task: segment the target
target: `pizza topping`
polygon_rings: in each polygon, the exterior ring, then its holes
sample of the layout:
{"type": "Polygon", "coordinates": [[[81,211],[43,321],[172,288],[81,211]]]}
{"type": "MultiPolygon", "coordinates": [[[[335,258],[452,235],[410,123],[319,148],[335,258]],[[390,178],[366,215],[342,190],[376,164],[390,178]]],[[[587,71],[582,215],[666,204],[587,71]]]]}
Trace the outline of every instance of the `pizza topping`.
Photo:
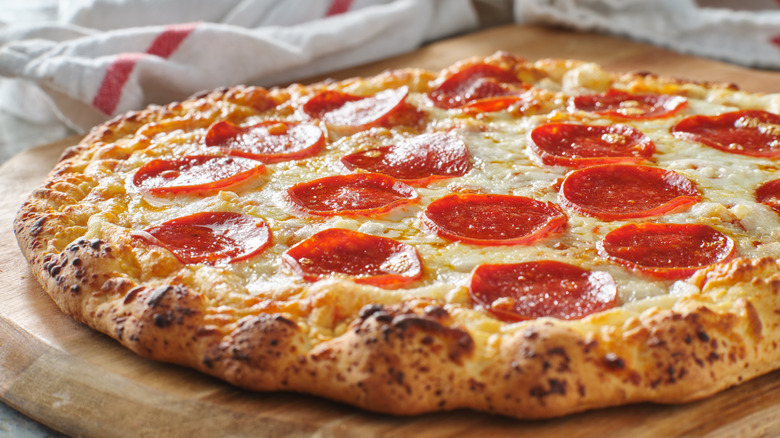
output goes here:
{"type": "Polygon", "coordinates": [[[354,153],[344,157],[340,160],[348,169],[353,170],[358,168],[371,172],[382,173],[412,184],[423,185],[434,179],[462,176],[470,169],[469,154],[464,142],[452,135],[441,133],[425,133],[392,146],[382,147],[354,153]]]}
{"type": "Polygon", "coordinates": [[[655,145],[649,138],[639,131],[626,125],[593,126],[563,123],[549,123],[535,128],[530,135],[530,144],[532,149],[541,159],[544,164],[574,167],[583,167],[596,164],[617,163],[635,163],[650,158],[655,151],[655,145]]]}
{"type": "Polygon", "coordinates": [[[712,116],[697,115],[685,118],[675,125],[671,131],[677,138],[696,141],[708,146],[725,152],[756,157],[776,158],[780,156],[780,115],[758,110],[743,110],[712,116]]]}
{"type": "Polygon", "coordinates": [[[312,282],[339,274],[353,277],[356,283],[369,284],[385,288],[398,288],[419,279],[423,271],[422,262],[416,250],[413,246],[391,239],[333,227],[320,232],[290,248],[283,256],[283,263],[306,281],[312,282]]]}
{"type": "Polygon", "coordinates": [[[687,99],[681,96],[654,94],[634,94],[610,88],[606,93],[572,97],[569,103],[570,109],[594,113],[600,115],[611,117],[629,119],[651,119],[668,117],[675,114],[687,106],[687,99]]]}
{"type": "Polygon", "coordinates": [[[205,138],[205,145],[212,147],[217,147],[228,154],[250,158],[270,163],[300,159],[316,155],[321,151],[325,143],[325,138],[321,129],[313,125],[279,121],[267,121],[245,127],[239,127],[227,121],[220,121],[210,127],[205,138]]]}
{"type": "Polygon", "coordinates": [[[257,161],[239,157],[221,156],[202,156],[188,156],[180,158],[167,160],[160,159],[152,160],[140,168],[133,177],[133,184],[144,192],[157,196],[182,194],[195,195],[206,195],[222,190],[229,190],[258,178],[266,172],[265,166],[257,161]]]}
{"type": "Polygon", "coordinates": [[[426,209],[422,218],[425,225],[436,232],[441,237],[476,245],[528,245],[545,237],[550,233],[562,231],[566,224],[568,218],[556,205],[520,196],[481,194],[452,194],[432,202],[426,209]]]}
{"type": "Polygon", "coordinates": [[[288,189],[288,199],[303,211],[314,215],[374,215],[386,212],[397,207],[410,204],[418,201],[419,196],[412,187],[389,176],[378,174],[353,174],[327,177],[308,182],[298,184],[288,189]]]}
{"type": "Polygon", "coordinates": [[[605,272],[586,270],[570,264],[554,261],[546,260],[515,264],[494,264],[480,265],[473,271],[470,286],[470,295],[473,301],[483,306],[491,313],[502,320],[510,322],[545,317],[552,317],[569,320],[582,318],[588,315],[614,307],[617,303],[617,286],[612,276],[605,272]]]}
{"type": "Polygon", "coordinates": [[[571,172],[563,181],[559,192],[561,203],[580,214],[606,220],[616,220],[656,216],[684,209],[700,201],[701,196],[698,190],[690,180],[672,171],[659,168],[634,165],[598,165],[571,172]]]}
{"type": "Polygon", "coordinates": [[[259,254],[271,244],[271,230],[264,220],[243,214],[228,212],[202,212],[188,216],[177,218],[135,234],[134,236],[168,249],[182,262],[188,264],[203,263],[211,265],[241,261],[259,254]]]}
{"type": "Polygon", "coordinates": [[[758,187],[755,194],[757,201],[770,207],[777,212],[780,213],[780,178],[767,182],[758,187]]]}
{"type": "Polygon", "coordinates": [[[730,259],[734,253],[734,242],[722,233],[706,225],[696,224],[665,224],[643,223],[641,224],[627,224],[608,233],[599,245],[599,251],[602,256],[639,271],[655,277],[669,279],[679,279],[688,277],[701,268],[730,259]]]}
{"type": "Polygon", "coordinates": [[[302,107],[303,111],[310,116],[321,120],[329,125],[337,127],[350,127],[360,129],[367,129],[381,124],[396,111],[404,108],[403,104],[408,93],[408,87],[404,86],[399,88],[385,90],[370,96],[357,96],[333,90],[326,90],[309,99],[302,107]]]}
{"type": "Polygon", "coordinates": [[[512,72],[496,66],[487,64],[477,64],[466,68],[452,75],[436,88],[428,94],[435,106],[444,109],[450,109],[461,108],[467,105],[474,104],[482,105],[485,110],[503,110],[519,98],[519,94],[523,88],[522,83],[512,72]]]}

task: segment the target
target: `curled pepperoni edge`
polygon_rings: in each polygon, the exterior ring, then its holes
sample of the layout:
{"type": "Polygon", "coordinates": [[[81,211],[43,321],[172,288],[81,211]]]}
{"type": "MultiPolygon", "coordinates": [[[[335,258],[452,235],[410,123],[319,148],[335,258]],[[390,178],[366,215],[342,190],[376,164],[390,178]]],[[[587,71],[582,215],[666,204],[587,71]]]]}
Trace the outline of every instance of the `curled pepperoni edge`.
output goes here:
{"type": "Polygon", "coordinates": [[[473,302],[481,306],[499,319],[508,322],[514,322],[534,319],[542,317],[551,317],[568,320],[580,319],[592,314],[607,310],[616,306],[618,302],[617,285],[614,279],[609,273],[602,271],[589,271],[571,264],[552,260],[538,260],[540,261],[506,264],[481,264],[472,271],[469,284],[469,294],[473,302]],[[509,275],[513,278],[518,278],[517,271],[526,272],[530,269],[549,272],[562,270],[569,275],[587,275],[590,288],[583,290],[579,287],[578,291],[545,289],[545,296],[535,296],[534,298],[554,300],[555,312],[546,312],[542,314],[534,311],[539,307],[534,307],[523,312],[519,309],[504,309],[492,306],[496,300],[509,295],[506,291],[497,290],[490,284],[492,277],[509,275]],[[583,310],[582,301],[586,300],[592,307],[583,310]],[[499,296],[491,299],[490,295],[499,296]]]}
{"type": "Polygon", "coordinates": [[[423,263],[416,249],[411,245],[387,238],[339,228],[330,228],[319,232],[293,246],[282,255],[282,263],[296,275],[300,277],[305,281],[311,283],[326,279],[345,276],[357,284],[365,284],[387,289],[395,289],[403,287],[420,279],[424,270],[423,263]],[[350,239],[361,239],[375,247],[379,245],[389,245],[394,247],[394,254],[407,254],[412,262],[405,273],[393,273],[365,276],[358,276],[336,271],[317,273],[308,272],[300,261],[302,259],[310,260],[307,246],[316,249],[321,249],[326,244],[313,244],[318,239],[334,239],[334,241],[344,241],[350,239]]]}
{"type": "MultiPolygon", "coordinates": [[[[760,110],[740,110],[711,116],[701,115],[695,115],[684,118],[675,124],[671,129],[672,135],[679,139],[697,142],[723,152],[747,156],[762,158],[776,158],[780,157],[780,146],[776,149],[766,152],[754,151],[750,149],[735,149],[711,139],[713,133],[701,134],[690,132],[692,124],[705,121],[711,124],[717,124],[725,120],[727,123],[733,123],[743,117],[748,117],[752,114],[756,117],[768,117],[776,119],[776,124],[780,124],[780,115],[760,110]]],[[[777,135],[779,142],[780,140],[780,135],[777,135]]]]}
{"type": "MultiPolygon", "coordinates": [[[[688,106],[688,100],[683,96],[660,94],[636,94],[614,89],[610,89],[606,93],[577,96],[570,98],[568,104],[568,108],[570,112],[581,111],[609,117],[633,120],[645,120],[665,118],[673,116],[688,106]],[[599,99],[608,99],[621,96],[628,97],[624,100],[648,99],[653,98],[663,102],[662,106],[665,110],[649,115],[645,113],[633,115],[624,114],[612,109],[608,110],[592,110],[584,108],[578,105],[578,101],[590,99],[595,101],[599,99]]],[[[657,108],[656,105],[651,108],[657,108]]]]}
{"type": "Polygon", "coordinates": [[[492,112],[479,109],[480,102],[484,102],[487,107],[495,106],[497,108],[503,107],[494,111],[499,111],[505,109],[520,97],[516,98],[511,102],[507,101],[489,102],[494,99],[515,98],[509,93],[468,100],[463,99],[457,88],[460,83],[469,81],[472,77],[496,79],[502,83],[522,86],[522,82],[518,77],[508,70],[495,65],[479,63],[465,67],[448,77],[428,95],[434,106],[445,110],[456,109],[467,109],[471,112],[492,112]]]}
{"type": "MultiPolygon", "coordinates": [[[[567,123],[548,123],[534,128],[528,136],[531,149],[544,165],[557,165],[574,168],[580,168],[602,164],[637,164],[652,157],[655,152],[655,145],[653,141],[641,132],[628,125],[583,125],[567,123]],[[540,146],[539,136],[548,134],[540,131],[561,125],[567,125],[580,126],[588,128],[604,128],[611,130],[624,131],[617,134],[638,138],[632,143],[638,145],[642,148],[634,155],[587,157],[568,157],[551,153],[540,146]]],[[[609,134],[613,132],[604,132],[600,135],[609,134]]]]}
{"type": "Polygon", "coordinates": [[[645,223],[638,224],[631,223],[622,226],[610,232],[600,241],[596,243],[597,250],[600,256],[613,261],[628,268],[642,273],[655,278],[667,280],[678,280],[688,278],[697,271],[719,263],[727,262],[736,256],[736,246],[733,240],[727,236],[708,226],[699,224],[684,225],[676,224],[667,224],[645,223]],[[705,265],[695,266],[687,266],[665,267],[649,266],[617,256],[612,256],[606,248],[604,243],[607,238],[612,233],[619,230],[623,231],[629,228],[644,228],[663,227],[668,225],[686,227],[707,227],[725,239],[726,245],[724,253],[716,259],[705,265]]]}
{"type": "MultiPolygon", "coordinates": [[[[218,159],[227,157],[218,155],[191,155],[172,160],[158,159],[150,161],[137,170],[133,177],[133,184],[141,193],[153,196],[173,196],[181,194],[188,194],[198,196],[205,196],[224,190],[236,189],[264,175],[268,171],[263,163],[256,161],[257,165],[246,170],[236,173],[229,177],[207,183],[188,185],[153,187],[144,187],[143,182],[155,176],[146,174],[154,170],[158,173],[170,169],[164,166],[179,161],[192,160],[199,161],[199,165],[207,159],[218,159]]],[[[251,159],[239,157],[248,161],[251,159]]]]}
{"type": "Polygon", "coordinates": [[[298,212],[320,216],[371,216],[383,214],[400,207],[413,204],[419,202],[420,196],[412,187],[404,182],[383,174],[375,173],[362,173],[356,174],[330,176],[306,182],[300,183],[288,188],[286,199],[298,212]],[[341,186],[352,183],[362,183],[395,192],[400,198],[389,203],[376,207],[364,209],[318,210],[308,207],[306,202],[300,196],[300,191],[314,188],[318,185],[327,184],[337,184],[341,186]]]}
{"type": "Polygon", "coordinates": [[[663,215],[683,210],[701,201],[701,195],[694,183],[687,178],[672,171],[654,167],[626,164],[605,164],[587,167],[573,171],[566,176],[560,185],[559,194],[559,203],[566,208],[584,216],[593,217],[606,221],[645,218],[663,215]],[[632,167],[664,174],[663,180],[668,182],[671,178],[674,183],[689,186],[684,188],[692,194],[686,195],[680,195],[660,205],[646,210],[624,213],[614,213],[599,211],[583,206],[572,201],[566,196],[567,189],[573,179],[588,172],[593,172],[604,168],[613,166],[632,167]]]}
{"type": "Polygon", "coordinates": [[[456,194],[449,194],[430,203],[421,216],[423,228],[433,231],[440,237],[450,240],[480,246],[502,246],[529,245],[545,238],[552,233],[562,232],[568,221],[568,217],[557,205],[524,197],[507,195],[490,195],[468,194],[464,195],[456,194]],[[450,199],[457,198],[463,199],[483,196],[514,198],[518,198],[532,202],[537,207],[541,207],[557,213],[549,217],[546,223],[534,231],[523,236],[505,239],[485,239],[468,237],[449,230],[443,225],[432,219],[428,215],[428,209],[432,206],[438,206],[437,202],[450,202],[450,199]]]}
{"type": "MultiPolygon", "coordinates": [[[[209,265],[219,265],[225,263],[234,263],[247,260],[258,255],[264,251],[271,245],[273,238],[270,227],[265,220],[240,213],[207,211],[173,219],[154,227],[139,231],[133,231],[131,235],[134,239],[139,239],[151,244],[168,250],[183,264],[196,264],[201,263],[209,265]],[[195,222],[196,225],[204,225],[197,223],[198,219],[210,217],[232,218],[243,220],[247,228],[238,231],[246,233],[259,230],[260,234],[265,234],[263,243],[237,256],[227,257],[214,257],[212,253],[201,256],[187,256],[182,253],[180,247],[175,247],[159,239],[155,234],[156,229],[169,226],[174,226],[180,223],[190,223],[195,222]]],[[[241,239],[242,243],[246,244],[250,239],[241,239]]],[[[235,238],[230,240],[238,242],[235,238]]]]}
{"type": "MultiPolygon", "coordinates": [[[[449,163],[456,167],[457,171],[448,174],[431,172],[430,176],[415,178],[406,178],[395,172],[385,169],[381,169],[376,166],[362,167],[355,163],[355,157],[360,157],[367,154],[379,154],[379,161],[386,156],[393,154],[393,149],[400,147],[396,145],[379,147],[355,152],[342,157],[340,161],[348,170],[353,171],[359,170],[387,175],[414,186],[423,187],[435,181],[445,179],[453,178],[465,175],[471,169],[470,154],[465,144],[461,139],[440,133],[424,133],[405,141],[413,141],[418,140],[422,137],[434,137],[433,140],[438,139],[435,137],[441,137],[451,144],[457,144],[458,148],[458,152],[455,159],[450,158],[449,163]]],[[[438,155],[435,159],[440,163],[442,161],[438,155]]],[[[426,156],[430,154],[428,149],[426,156]]]]}
{"type": "Polygon", "coordinates": [[[318,154],[323,148],[325,144],[325,135],[321,128],[313,125],[303,123],[273,120],[269,120],[245,127],[239,127],[228,121],[220,121],[213,124],[209,129],[204,140],[205,146],[216,148],[224,154],[257,160],[267,164],[271,164],[281,162],[301,159],[311,157],[318,154]],[[240,135],[254,128],[260,127],[273,126],[278,124],[282,124],[286,126],[288,130],[292,127],[299,127],[310,130],[312,134],[316,128],[318,134],[317,139],[311,142],[306,147],[287,153],[279,153],[259,154],[237,148],[231,147],[220,142],[216,142],[210,138],[215,129],[227,130],[231,136],[240,135]]]}
{"type": "Polygon", "coordinates": [[[365,96],[354,95],[335,90],[325,90],[308,99],[301,107],[302,112],[314,119],[321,120],[330,126],[338,130],[348,132],[357,131],[381,125],[397,112],[413,109],[403,106],[410,90],[406,85],[395,89],[386,89],[373,95],[365,96]],[[374,100],[378,102],[391,102],[384,111],[372,115],[372,119],[359,124],[343,123],[333,119],[332,113],[339,110],[345,105],[351,102],[374,100]],[[335,105],[328,103],[333,100],[337,101],[335,105]],[[315,105],[321,107],[314,109],[315,105]]]}

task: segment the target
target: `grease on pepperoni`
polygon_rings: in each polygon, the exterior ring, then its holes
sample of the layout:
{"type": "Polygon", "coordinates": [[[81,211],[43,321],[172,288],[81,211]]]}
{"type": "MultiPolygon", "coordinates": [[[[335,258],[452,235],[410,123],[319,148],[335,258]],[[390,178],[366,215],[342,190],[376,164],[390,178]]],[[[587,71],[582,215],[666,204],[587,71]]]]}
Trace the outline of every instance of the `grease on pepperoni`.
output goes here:
{"type": "Polygon", "coordinates": [[[227,154],[255,159],[267,163],[295,160],[314,156],[321,151],[325,143],[324,133],[318,126],[281,121],[267,121],[245,127],[239,127],[227,121],[220,121],[210,127],[205,137],[205,144],[210,147],[215,147],[227,154]]]}
{"type": "Polygon", "coordinates": [[[655,151],[655,145],[649,138],[639,131],[627,125],[616,125],[600,126],[563,123],[549,123],[535,128],[530,135],[530,145],[532,150],[541,160],[545,165],[559,165],[571,167],[582,167],[599,164],[616,163],[636,163],[650,158],[655,151]]]}
{"type": "Polygon", "coordinates": [[[404,86],[396,89],[387,89],[370,96],[357,96],[334,90],[326,90],[310,98],[302,107],[303,112],[312,117],[323,121],[331,127],[352,128],[356,130],[366,129],[380,125],[388,119],[394,116],[405,122],[408,115],[395,113],[406,113],[409,109],[404,104],[408,91],[408,87],[404,86]]]}
{"type": "Polygon", "coordinates": [[[330,277],[344,275],[352,278],[357,283],[368,284],[390,289],[401,287],[415,281],[421,277],[423,272],[422,260],[413,246],[391,239],[333,227],[320,232],[290,248],[283,256],[283,263],[306,281],[313,282],[330,277]]]}
{"type": "Polygon", "coordinates": [[[780,214],[780,179],[776,179],[767,182],[758,187],[755,192],[756,200],[761,203],[768,206],[780,214]]]}
{"type": "Polygon", "coordinates": [[[674,115],[687,106],[687,99],[681,96],[654,94],[637,94],[611,89],[605,93],[579,96],[572,97],[569,102],[569,107],[572,111],[577,110],[594,113],[600,115],[611,117],[629,119],[647,119],[664,118],[674,115]]]}
{"type": "Polygon", "coordinates": [[[239,157],[198,155],[165,160],[161,159],[152,160],[137,170],[133,178],[133,184],[143,192],[156,196],[185,194],[199,196],[212,194],[221,190],[230,190],[256,180],[265,174],[266,170],[265,166],[257,161],[239,157]]]}
{"type": "Polygon", "coordinates": [[[412,184],[423,185],[435,179],[463,176],[470,168],[469,153],[464,142],[453,135],[442,133],[425,133],[391,146],[376,148],[351,154],[342,158],[341,162],[350,170],[360,169],[387,175],[412,184]]]}
{"type": "Polygon", "coordinates": [[[690,180],[672,171],[653,167],[634,165],[608,164],[589,167],[571,172],[562,182],[559,193],[560,203],[582,215],[594,217],[607,221],[657,216],[684,209],[700,201],[701,196],[698,190],[690,180]]]}
{"type": "Polygon", "coordinates": [[[780,157],[780,115],[760,110],[742,110],[713,116],[696,115],[685,118],[676,124],[671,131],[675,137],[695,141],[724,152],[757,157],[775,158],[780,157]]]}
{"type": "Polygon", "coordinates": [[[135,234],[133,236],[163,247],[170,251],[182,262],[186,264],[204,263],[213,265],[224,263],[231,263],[247,259],[259,254],[269,246],[272,238],[270,228],[264,220],[243,214],[230,212],[202,212],[188,216],[177,218],[135,234]]]}
{"type": "Polygon", "coordinates": [[[528,245],[541,239],[554,232],[561,232],[565,227],[568,218],[558,206],[525,197],[506,195],[476,194],[451,194],[433,201],[426,209],[422,218],[424,224],[443,238],[476,245],[528,245]]]}
{"type": "Polygon", "coordinates": [[[654,277],[666,279],[678,279],[687,278],[699,269],[730,259],[734,254],[734,242],[729,237],[707,225],[697,224],[667,224],[643,223],[624,225],[608,233],[598,245],[600,255],[628,267],[654,277]]]}
{"type": "Polygon", "coordinates": [[[477,64],[465,68],[449,77],[435,89],[428,94],[435,106],[444,109],[454,109],[474,105],[474,108],[484,111],[499,111],[505,109],[520,98],[519,94],[526,88],[516,75],[505,69],[490,64],[477,64]]]}
{"type": "Polygon", "coordinates": [[[355,174],[326,177],[308,182],[300,183],[288,189],[288,199],[301,210],[310,214],[327,216],[334,215],[377,215],[408,204],[414,203],[419,200],[419,196],[414,189],[405,183],[385,175],[371,173],[369,174],[355,174]]]}
{"type": "Polygon", "coordinates": [[[546,317],[551,317],[569,320],[582,318],[588,315],[612,308],[617,304],[617,286],[612,276],[605,272],[586,270],[570,264],[554,261],[545,260],[540,261],[512,264],[488,264],[478,266],[472,273],[469,292],[472,299],[501,320],[511,322],[546,317]]]}

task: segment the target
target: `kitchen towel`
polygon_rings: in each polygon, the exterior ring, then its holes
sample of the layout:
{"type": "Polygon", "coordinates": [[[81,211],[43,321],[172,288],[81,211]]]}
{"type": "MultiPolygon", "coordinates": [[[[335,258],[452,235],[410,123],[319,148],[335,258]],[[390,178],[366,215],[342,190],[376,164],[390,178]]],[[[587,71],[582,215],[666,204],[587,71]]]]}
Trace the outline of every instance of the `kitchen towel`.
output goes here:
{"type": "Polygon", "coordinates": [[[515,21],[519,22],[555,24],[587,31],[598,31],[632,38],[681,52],[759,68],[780,69],[780,0],[545,0],[514,0],[515,21]]]}
{"type": "Polygon", "coordinates": [[[183,99],[198,91],[236,84],[274,85],[391,56],[412,50],[424,42],[475,29],[478,25],[478,17],[470,0],[85,0],[61,3],[58,20],[26,25],[7,24],[0,28],[0,109],[32,122],[43,123],[64,123],[80,134],[115,115],[150,105],[183,99]]]}

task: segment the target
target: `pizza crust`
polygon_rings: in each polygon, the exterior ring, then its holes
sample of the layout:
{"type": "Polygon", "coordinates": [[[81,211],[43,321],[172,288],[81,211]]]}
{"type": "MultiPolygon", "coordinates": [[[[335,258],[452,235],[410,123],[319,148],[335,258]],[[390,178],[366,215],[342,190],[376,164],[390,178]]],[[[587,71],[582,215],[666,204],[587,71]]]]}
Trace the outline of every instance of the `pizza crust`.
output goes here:
{"type": "MultiPolygon", "coordinates": [[[[440,75],[420,70],[392,71],[376,77],[268,90],[250,87],[236,87],[205,93],[186,101],[127,114],[94,129],[80,144],[67,150],[42,187],[34,192],[19,212],[14,225],[19,244],[37,280],[65,313],[105,334],[142,356],[188,366],[248,389],[265,391],[290,390],[315,394],[371,410],[402,415],[465,408],[523,418],[547,418],[590,409],[639,402],[679,403],[699,399],[774,369],[778,360],[780,264],[773,258],[740,259],[701,270],[687,281],[684,294],[644,299],[573,322],[547,318],[511,324],[502,323],[468,304],[463,285],[453,285],[425,297],[335,279],[308,285],[297,282],[276,285],[268,297],[253,296],[233,273],[183,265],[169,251],[134,241],[126,219],[131,192],[109,179],[137,152],[145,150],[155,136],[210,126],[216,119],[241,120],[263,108],[269,99],[279,105],[281,115],[294,112],[288,101],[328,88],[363,94],[402,85],[425,92],[464,64],[458,64],[440,75]]],[[[548,60],[530,63],[499,53],[486,61],[509,69],[528,82],[553,81],[569,91],[584,88],[601,92],[618,81],[629,90],[671,92],[716,102],[776,110],[778,97],[740,93],[731,86],[694,83],[642,74],[612,75],[589,63],[548,60]]],[[[543,112],[560,103],[558,92],[543,89],[535,111],[543,112]]]]}

